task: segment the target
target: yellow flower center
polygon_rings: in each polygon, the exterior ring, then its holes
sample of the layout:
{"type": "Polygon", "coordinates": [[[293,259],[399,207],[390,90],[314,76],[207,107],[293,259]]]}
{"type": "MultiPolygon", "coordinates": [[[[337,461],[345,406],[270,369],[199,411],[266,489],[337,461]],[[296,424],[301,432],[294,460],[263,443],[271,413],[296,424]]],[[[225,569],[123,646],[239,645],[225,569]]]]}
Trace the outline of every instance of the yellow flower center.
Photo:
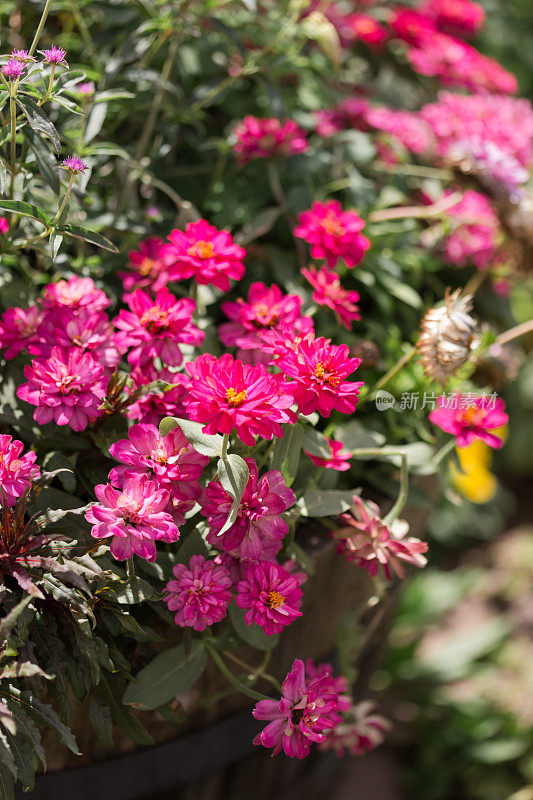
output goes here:
{"type": "Polygon", "coordinates": [[[275,591],[271,591],[268,595],[267,603],[270,609],[277,608],[285,603],[285,599],[279,592],[275,591]]]}
{"type": "Polygon", "coordinates": [[[461,421],[465,423],[470,426],[473,426],[481,424],[483,417],[483,411],[476,406],[472,405],[462,410],[460,415],[461,421]]]}
{"type": "Polygon", "coordinates": [[[329,214],[324,218],[322,219],[320,224],[326,232],[333,236],[340,236],[345,233],[345,229],[336,216],[329,214]]]}
{"type": "Polygon", "coordinates": [[[141,276],[147,276],[151,273],[153,266],[153,261],[151,258],[145,257],[138,266],[138,271],[141,276]]]}
{"type": "Polygon", "coordinates": [[[214,247],[212,243],[207,241],[200,240],[196,242],[188,248],[187,253],[189,255],[205,259],[212,257],[214,253],[214,247]]]}
{"type": "Polygon", "coordinates": [[[337,386],[339,382],[339,378],[334,374],[328,373],[327,368],[322,362],[318,362],[315,369],[315,377],[329,384],[333,388],[337,386]]]}
{"type": "Polygon", "coordinates": [[[143,314],[140,319],[141,325],[145,327],[149,333],[156,333],[163,329],[168,327],[168,313],[156,307],[152,307],[143,314]]]}
{"type": "Polygon", "coordinates": [[[247,394],[245,390],[238,392],[232,387],[226,390],[226,399],[229,406],[234,408],[240,406],[246,400],[247,394]]]}

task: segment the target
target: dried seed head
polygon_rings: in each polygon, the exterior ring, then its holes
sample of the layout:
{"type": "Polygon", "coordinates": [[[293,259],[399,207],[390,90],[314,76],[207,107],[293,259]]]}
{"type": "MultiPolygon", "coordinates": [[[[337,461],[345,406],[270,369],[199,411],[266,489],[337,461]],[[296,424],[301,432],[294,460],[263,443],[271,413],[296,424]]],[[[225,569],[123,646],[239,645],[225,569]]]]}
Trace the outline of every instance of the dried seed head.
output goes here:
{"type": "Polygon", "coordinates": [[[420,334],[416,346],[422,364],[428,378],[438,381],[444,386],[447,379],[451,376],[467,361],[474,344],[477,324],[473,317],[469,314],[472,305],[470,296],[460,297],[460,289],[452,293],[447,289],[445,296],[445,304],[427,311],[422,321],[420,334]]]}

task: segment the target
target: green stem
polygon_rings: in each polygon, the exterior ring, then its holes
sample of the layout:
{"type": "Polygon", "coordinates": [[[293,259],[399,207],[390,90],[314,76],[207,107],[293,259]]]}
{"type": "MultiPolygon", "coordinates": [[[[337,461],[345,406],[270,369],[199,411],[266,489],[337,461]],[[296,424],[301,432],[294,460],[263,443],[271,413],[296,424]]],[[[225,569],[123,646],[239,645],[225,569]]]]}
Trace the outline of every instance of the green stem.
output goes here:
{"type": "Polygon", "coordinates": [[[446,442],[442,447],[435,455],[432,461],[432,465],[436,467],[440,464],[443,459],[453,450],[456,445],[456,439],[452,438],[450,441],[446,442]]]}
{"type": "Polygon", "coordinates": [[[65,208],[71,193],[75,178],[75,174],[71,174],[70,178],[69,183],[66,190],[65,196],[57,213],[52,223],[57,223],[61,216],[65,208]]]}
{"type": "Polygon", "coordinates": [[[228,446],[229,442],[230,436],[229,434],[224,434],[223,437],[221,456],[221,457],[224,461],[227,457],[228,446]]]}
{"type": "Polygon", "coordinates": [[[133,556],[126,560],[126,568],[127,578],[129,582],[134,576],[135,578],[135,569],[134,560],[133,556]]]}
{"type": "MultiPolygon", "coordinates": [[[[264,671],[263,663],[256,668],[255,668],[238,658],[228,651],[224,651],[224,655],[240,667],[248,671],[249,675],[252,679],[261,678],[270,683],[281,695],[282,691],[282,687],[275,677],[264,671]]],[[[267,650],[267,657],[269,653],[267,650]]]]}
{"type": "Polygon", "coordinates": [[[409,476],[407,466],[407,456],[405,452],[401,454],[400,491],[397,499],[393,507],[383,520],[386,526],[392,524],[398,517],[402,511],[407,501],[409,489],[409,476]]]}
{"type": "Polygon", "coordinates": [[[273,196],[281,208],[286,208],[286,199],[281,182],[278,165],[274,162],[270,161],[267,168],[269,181],[273,196]]]}
{"type": "Polygon", "coordinates": [[[416,348],[411,346],[411,349],[401,357],[397,363],[380,379],[369,393],[359,401],[359,405],[366,402],[374,397],[380,389],[387,385],[392,378],[405,366],[410,362],[416,353],[416,348]]]}
{"type": "Polygon", "coordinates": [[[51,64],[51,70],[48,87],[46,91],[44,97],[40,98],[39,105],[41,106],[51,97],[55,72],[56,64],[51,64]]]}
{"type": "Polygon", "coordinates": [[[243,684],[228,668],[221,657],[216,648],[210,641],[206,641],[206,647],[210,655],[218,668],[231,685],[235,687],[238,691],[255,700],[259,700],[272,699],[267,696],[251,689],[243,684]]]}
{"type": "Polygon", "coordinates": [[[32,43],[28,52],[30,57],[32,56],[36,48],[44,27],[49,11],[51,6],[52,0],[46,0],[39,24],[35,33],[32,43]]]}
{"type": "Polygon", "coordinates": [[[14,93],[10,93],[10,116],[11,130],[10,153],[11,172],[10,179],[10,199],[13,199],[14,193],[14,185],[16,170],[16,105],[14,93]]]}

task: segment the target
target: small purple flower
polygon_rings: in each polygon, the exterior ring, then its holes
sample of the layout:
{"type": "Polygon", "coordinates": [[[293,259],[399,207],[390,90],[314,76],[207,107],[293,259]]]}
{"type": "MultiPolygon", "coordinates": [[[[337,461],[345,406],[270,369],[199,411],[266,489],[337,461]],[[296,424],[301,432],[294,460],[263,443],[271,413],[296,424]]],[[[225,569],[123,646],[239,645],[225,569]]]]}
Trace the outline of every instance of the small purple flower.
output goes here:
{"type": "Polygon", "coordinates": [[[69,156],[60,163],[60,168],[64,169],[73,175],[77,175],[82,173],[89,167],[79,157],[75,156],[69,156]]]}
{"type": "Polygon", "coordinates": [[[66,51],[63,49],[52,44],[51,48],[43,51],[39,51],[44,57],[45,63],[53,65],[61,65],[68,66],[68,65],[65,59],[66,55],[66,51]]]}
{"type": "Polygon", "coordinates": [[[207,560],[202,555],[193,555],[189,562],[189,567],[183,564],[177,564],[173,569],[175,579],[168,582],[165,589],[166,596],[165,600],[170,611],[175,611],[175,623],[181,627],[191,627],[197,631],[203,631],[206,627],[222,620],[227,615],[227,608],[232,596],[231,591],[232,580],[229,572],[226,567],[207,560]]]}
{"type": "Polygon", "coordinates": [[[11,57],[8,62],[1,67],[1,71],[5,79],[12,82],[20,78],[23,73],[25,69],[23,62],[18,59],[11,57]]]}

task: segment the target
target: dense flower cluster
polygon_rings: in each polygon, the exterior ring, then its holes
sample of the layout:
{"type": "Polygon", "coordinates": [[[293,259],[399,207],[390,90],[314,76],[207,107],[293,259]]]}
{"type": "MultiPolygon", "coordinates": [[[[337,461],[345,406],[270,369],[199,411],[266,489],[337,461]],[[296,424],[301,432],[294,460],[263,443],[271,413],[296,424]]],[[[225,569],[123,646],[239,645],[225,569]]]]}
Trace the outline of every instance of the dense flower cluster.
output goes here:
{"type": "Polygon", "coordinates": [[[269,158],[273,156],[288,156],[302,153],[309,149],[305,133],[295,121],[289,120],[282,122],[276,118],[266,118],[262,119],[248,115],[234,128],[234,136],[236,140],[234,148],[238,156],[239,163],[243,165],[254,158],[269,158]]]}
{"type": "Polygon", "coordinates": [[[197,631],[203,631],[209,626],[221,621],[226,615],[228,606],[232,596],[231,590],[232,580],[227,567],[206,560],[202,555],[194,555],[190,560],[188,568],[185,564],[178,564],[173,567],[174,579],[169,581],[165,588],[165,600],[170,611],[175,612],[175,623],[181,627],[191,627],[197,631]]]}

